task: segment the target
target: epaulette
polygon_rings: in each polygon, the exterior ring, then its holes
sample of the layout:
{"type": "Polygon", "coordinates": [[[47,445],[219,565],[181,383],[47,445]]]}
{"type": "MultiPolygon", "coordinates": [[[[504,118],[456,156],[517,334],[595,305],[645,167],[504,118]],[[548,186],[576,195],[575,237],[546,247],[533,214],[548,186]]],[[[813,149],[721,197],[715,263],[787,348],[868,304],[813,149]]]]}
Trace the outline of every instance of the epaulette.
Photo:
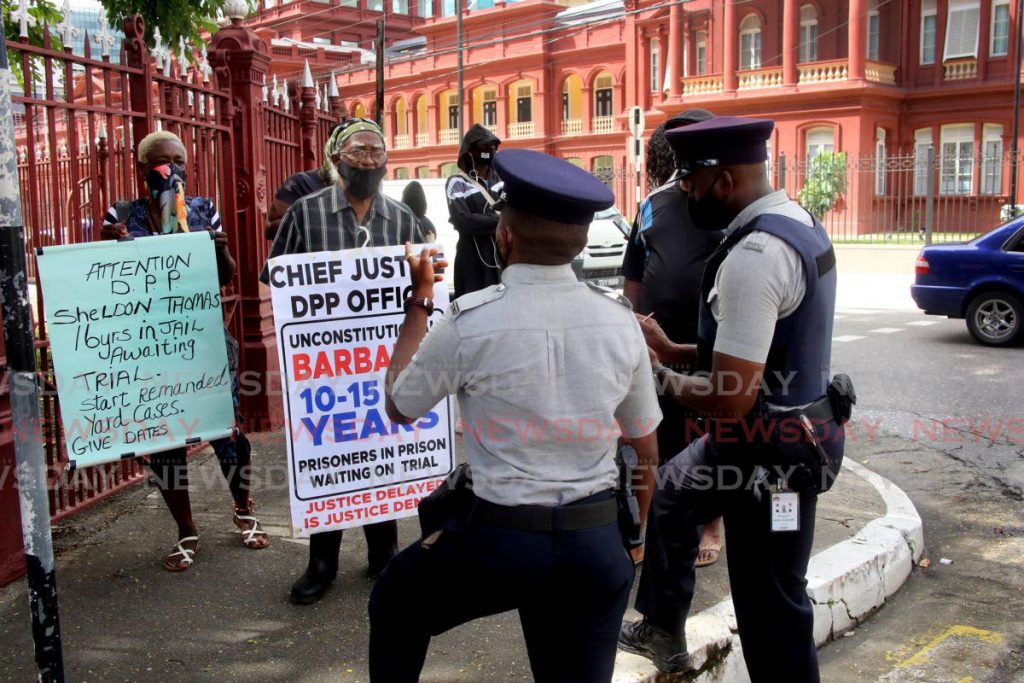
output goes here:
{"type": "Polygon", "coordinates": [[[612,289],[587,281],[586,284],[594,291],[632,310],[632,304],[629,299],[612,289]]]}
{"type": "Polygon", "coordinates": [[[475,308],[502,298],[507,290],[507,286],[503,283],[499,283],[474,292],[468,293],[451,302],[447,311],[453,318],[468,310],[475,308]]]}

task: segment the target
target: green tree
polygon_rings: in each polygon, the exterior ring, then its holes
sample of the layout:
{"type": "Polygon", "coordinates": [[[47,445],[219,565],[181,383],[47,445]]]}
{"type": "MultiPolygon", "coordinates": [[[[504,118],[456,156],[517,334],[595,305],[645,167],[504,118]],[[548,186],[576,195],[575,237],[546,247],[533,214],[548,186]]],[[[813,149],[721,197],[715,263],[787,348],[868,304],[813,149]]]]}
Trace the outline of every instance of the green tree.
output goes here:
{"type": "MultiPolygon", "coordinates": [[[[62,20],[62,15],[55,5],[47,0],[38,0],[28,8],[29,15],[35,19],[34,25],[29,25],[27,43],[38,46],[43,46],[44,32],[48,24],[51,34],[51,48],[59,51],[63,49],[63,44],[59,36],[53,33],[53,27],[62,20]]],[[[19,8],[18,0],[0,0],[2,7],[5,35],[8,42],[10,67],[20,87],[24,88],[23,62],[21,52],[9,46],[13,42],[27,40],[20,37],[20,21],[12,20],[11,13],[19,8]]],[[[30,62],[34,79],[37,83],[41,77],[42,60],[34,57],[30,62]]]]}
{"type": "Polygon", "coordinates": [[[149,0],[99,0],[106,9],[112,25],[120,28],[126,18],[135,14],[140,14],[145,22],[147,47],[153,48],[153,30],[159,26],[164,46],[177,51],[179,35],[194,45],[199,45],[203,42],[201,33],[214,34],[217,29],[215,17],[225,4],[225,0],[163,0],[163,2],[153,2],[149,0]]]}
{"type": "Polygon", "coordinates": [[[846,154],[826,151],[818,154],[811,160],[810,167],[803,186],[798,193],[798,202],[817,219],[822,220],[826,213],[833,208],[837,200],[846,191],[848,167],[846,154]]]}

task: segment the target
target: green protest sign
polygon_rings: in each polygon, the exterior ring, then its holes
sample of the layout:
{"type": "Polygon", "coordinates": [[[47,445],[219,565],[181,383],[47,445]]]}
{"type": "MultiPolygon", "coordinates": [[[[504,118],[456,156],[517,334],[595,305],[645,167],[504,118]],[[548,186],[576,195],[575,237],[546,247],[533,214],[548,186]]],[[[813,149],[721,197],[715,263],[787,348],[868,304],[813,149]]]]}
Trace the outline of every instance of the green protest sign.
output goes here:
{"type": "Polygon", "coordinates": [[[221,298],[214,247],[209,233],[203,232],[117,242],[107,241],[45,248],[37,255],[69,463],[81,467],[166,450],[230,435],[235,420],[221,309],[221,298]]]}

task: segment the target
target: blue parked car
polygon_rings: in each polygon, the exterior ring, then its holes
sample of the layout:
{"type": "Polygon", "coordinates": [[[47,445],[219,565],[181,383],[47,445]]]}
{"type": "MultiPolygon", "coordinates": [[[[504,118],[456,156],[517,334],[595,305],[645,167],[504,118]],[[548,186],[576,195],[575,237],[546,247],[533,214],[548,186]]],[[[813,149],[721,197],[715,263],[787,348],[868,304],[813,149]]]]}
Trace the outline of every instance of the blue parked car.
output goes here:
{"type": "Polygon", "coordinates": [[[913,300],[925,313],[965,319],[970,334],[980,343],[992,346],[1008,346],[1024,340],[1024,232],[1024,217],[1013,220],[967,243],[942,244],[925,246],[917,259],[915,284],[911,287],[913,300]]]}

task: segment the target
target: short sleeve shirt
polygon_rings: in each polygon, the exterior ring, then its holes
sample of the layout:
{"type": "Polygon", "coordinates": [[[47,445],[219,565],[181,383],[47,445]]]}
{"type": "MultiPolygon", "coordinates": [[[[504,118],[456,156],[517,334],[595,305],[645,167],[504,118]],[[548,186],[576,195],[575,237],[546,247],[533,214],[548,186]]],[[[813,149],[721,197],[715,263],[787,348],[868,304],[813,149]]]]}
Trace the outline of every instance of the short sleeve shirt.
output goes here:
{"type": "MultiPolygon", "coordinates": [[[[185,202],[187,213],[187,221],[190,231],[195,231],[211,229],[218,232],[222,230],[221,219],[211,199],[204,197],[185,197],[185,202]]],[[[125,223],[128,234],[134,237],[142,237],[158,235],[163,233],[155,233],[150,230],[146,209],[147,199],[138,199],[128,203],[128,213],[125,223]]],[[[107,209],[104,219],[104,225],[112,225],[120,222],[116,204],[107,209]]]]}
{"type": "Polygon", "coordinates": [[[290,176],[284,181],[275,194],[275,199],[281,201],[290,206],[303,197],[328,187],[331,183],[325,183],[322,171],[319,169],[296,173],[290,176]]]}
{"type": "Polygon", "coordinates": [[[669,338],[676,343],[696,343],[699,312],[700,286],[706,261],[725,235],[720,231],[698,229],[690,219],[687,204],[687,193],[680,188],[678,181],[672,181],[655,190],[643,202],[627,244],[623,262],[623,274],[626,279],[641,283],[638,313],[652,313],[669,338]]]}
{"type": "Polygon", "coordinates": [[[619,435],[635,439],[653,433],[661,419],[644,337],[630,309],[578,282],[570,267],[516,264],[503,271],[502,284],[460,298],[459,305],[471,305],[476,297],[499,297],[454,315],[451,311],[433,326],[412,360],[395,381],[391,392],[396,409],[408,418],[421,416],[449,393],[456,394],[460,406],[468,460],[473,468],[474,493],[485,500],[504,505],[562,505],[616,486],[617,468],[613,460],[619,435]]]}
{"type": "MultiPolygon", "coordinates": [[[[716,273],[714,287],[709,291],[708,302],[718,325],[714,351],[758,363],[766,363],[777,321],[793,314],[802,301],[806,290],[806,276],[801,258],[796,250],[785,241],[773,235],[755,230],[745,237],[731,250],[716,273]]],[[[771,214],[786,216],[813,230],[813,220],[807,212],[787,197],[784,191],[778,191],[755,201],[736,217],[729,227],[730,231],[748,224],[760,215],[771,214]]]]}

